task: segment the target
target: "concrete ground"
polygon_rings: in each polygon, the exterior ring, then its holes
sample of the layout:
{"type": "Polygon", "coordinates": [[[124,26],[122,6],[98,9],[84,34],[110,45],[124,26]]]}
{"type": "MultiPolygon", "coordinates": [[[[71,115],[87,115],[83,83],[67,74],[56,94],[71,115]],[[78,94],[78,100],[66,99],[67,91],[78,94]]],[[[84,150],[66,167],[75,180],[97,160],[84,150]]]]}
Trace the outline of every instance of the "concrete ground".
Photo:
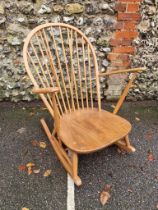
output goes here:
{"type": "MultiPolygon", "coordinates": [[[[120,113],[120,115],[128,119],[133,124],[133,129],[130,135],[132,143],[136,148],[135,154],[123,154],[118,151],[117,147],[112,146],[94,154],[80,156],[79,167],[79,174],[83,182],[82,188],[75,188],[75,210],[82,210],[154,210],[158,209],[158,102],[144,102],[140,103],[125,103],[120,113]],[[111,197],[105,206],[100,205],[99,195],[108,183],[112,186],[110,193],[111,197]]],[[[39,119],[44,116],[50,124],[52,123],[46,110],[43,111],[41,103],[22,103],[14,104],[1,102],[0,105],[0,210],[21,210],[23,206],[32,210],[66,210],[67,188],[67,175],[56,157],[39,123],[39,119]],[[40,173],[28,175],[26,171],[19,167],[27,164],[29,162],[34,163],[36,169],[40,169],[40,173]],[[32,145],[32,140],[39,141],[45,141],[48,146],[44,149],[32,145]],[[52,169],[51,175],[47,177],[42,176],[47,169],[52,169]]],[[[104,108],[111,109],[110,105],[104,104],[104,108]]]]}

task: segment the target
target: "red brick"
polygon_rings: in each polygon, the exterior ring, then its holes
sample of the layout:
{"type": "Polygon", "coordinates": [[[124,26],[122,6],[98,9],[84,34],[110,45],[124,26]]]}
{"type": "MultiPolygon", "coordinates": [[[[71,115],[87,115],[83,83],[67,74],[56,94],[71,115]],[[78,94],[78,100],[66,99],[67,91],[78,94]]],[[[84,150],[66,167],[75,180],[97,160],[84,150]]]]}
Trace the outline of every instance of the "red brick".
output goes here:
{"type": "Polygon", "coordinates": [[[130,46],[119,46],[121,47],[117,47],[113,48],[112,52],[117,53],[121,53],[134,54],[135,50],[134,47],[130,46]]]}
{"type": "Polygon", "coordinates": [[[134,2],[135,3],[139,3],[143,1],[144,0],[118,0],[119,2],[130,3],[128,2],[133,3],[134,2]]]}
{"type": "Polygon", "coordinates": [[[132,13],[118,13],[118,20],[124,20],[135,21],[139,21],[141,19],[141,15],[140,14],[132,13]]]}
{"type": "Polygon", "coordinates": [[[138,36],[138,32],[137,31],[133,31],[126,30],[122,31],[116,31],[115,33],[115,37],[119,39],[122,39],[120,38],[125,39],[131,40],[129,39],[134,39],[138,36]]]}
{"type": "Polygon", "coordinates": [[[121,12],[125,12],[126,10],[126,8],[127,4],[119,3],[117,3],[115,7],[115,10],[121,12]]]}
{"type": "MultiPolygon", "coordinates": [[[[116,67],[110,67],[110,65],[107,69],[108,73],[109,71],[118,70],[118,68],[116,67]]],[[[111,76],[113,76],[112,74],[111,76]]]]}
{"type": "MultiPolygon", "coordinates": [[[[118,82],[120,84],[121,83],[120,78],[122,80],[123,78],[123,80],[127,78],[127,74],[112,74],[114,75],[110,75],[110,77],[111,81],[112,79],[111,84],[114,80],[116,84],[116,80],[118,80],[117,84],[118,82]]],[[[122,70],[122,67],[110,67],[108,71],[121,70],[122,70]]]]}
{"type": "Polygon", "coordinates": [[[116,60],[116,59],[125,61],[129,60],[129,56],[127,55],[116,53],[109,53],[107,57],[109,61],[110,60],[111,61],[116,60]]]}
{"type": "Polygon", "coordinates": [[[136,22],[134,21],[118,21],[118,22],[114,24],[113,28],[116,30],[120,30],[124,29],[127,30],[125,29],[130,30],[135,30],[136,28],[136,22]]]}
{"type": "Polygon", "coordinates": [[[117,46],[121,45],[126,46],[130,46],[132,44],[132,40],[122,39],[117,39],[113,38],[109,40],[111,41],[109,42],[111,46],[117,46]]]}
{"type": "Polygon", "coordinates": [[[133,4],[129,3],[127,6],[127,12],[136,13],[139,11],[139,4],[133,4]]]}
{"type": "Polygon", "coordinates": [[[119,54],[118,59],[122,59],[121,60],[125,61],[129,60],[129,55],[121,54],[119,54]]]}
{"type": "Polygon", "coordinates": [[[118,21],[118,22],[114,24],[113,28],[116,30],[119,30],[124,28],[124,21],[118,21]]]}
{"type": "Polygon", "coordinates": [[[118,60],[114,60],[116,61],[111,62],[111,66],[120,67],[125,67],[126,68],[130,66],[131,65],[131,61],[130,60],[124,61],[118,60]]]}
{"type": "Polygon", "coordinates": [[[135,30],[136,28],[136,22],[132,21],[124,21],[124,29],[127,30],[135,30]]]}

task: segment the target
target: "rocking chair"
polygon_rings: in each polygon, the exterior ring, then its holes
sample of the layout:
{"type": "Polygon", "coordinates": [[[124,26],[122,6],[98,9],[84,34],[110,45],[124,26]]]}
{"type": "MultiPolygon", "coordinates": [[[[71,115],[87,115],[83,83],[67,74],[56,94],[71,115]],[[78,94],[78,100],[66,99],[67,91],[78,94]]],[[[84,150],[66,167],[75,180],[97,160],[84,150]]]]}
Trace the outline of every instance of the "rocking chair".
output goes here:
{"type": "Polygon", "coordinates": [[[73,26],[61,23],[46,23],[48,24],[41,25],[32,30],[27,37],[24,45],[23,54],[26,70],[34,86],[33,93],[39,94],[50,114],[54,120],[54,128],[52,132],[49,129],[44,119],[41,119],[41,123],[48,138],[61,163],[72,178],[78,187],[82,184],[80,177],[78,175],[78,155],[97,151],[114,144],[123,149],[129,152],[134,152],[135,148],[130,143],[128,135],[131,130],[131,124],[126,120],[120,116],[116,115],[120,108],[132,84],[138,73],[144,70],[144,68],[139,68],[113,71],[102,73],[98,71],[98,67],[96,55],[92,45],[86,36],[79,30],[73,26]],[[110,76],[123,73],[131,73],[130,79],[122,93],[114,110],[113,113],[101,109],[100,82],[100,77],[110,76]],[[67,150],[71,151],[69,156],[67,150]]]}

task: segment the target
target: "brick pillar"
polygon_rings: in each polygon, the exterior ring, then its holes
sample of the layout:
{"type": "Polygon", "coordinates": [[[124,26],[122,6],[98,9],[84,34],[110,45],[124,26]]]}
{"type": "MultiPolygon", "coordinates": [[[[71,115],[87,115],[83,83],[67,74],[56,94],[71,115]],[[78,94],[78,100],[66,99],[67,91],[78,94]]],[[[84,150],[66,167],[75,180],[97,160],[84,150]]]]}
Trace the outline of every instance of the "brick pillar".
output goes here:
{"type": "MultiPolygon", "coordinates": [[[[140,4],[141,0],[117,0],[116,6],[117,16],[117,21],[115,25],[114,26],[115,31],[110,41],[110,45],[112,46],[112,51],[108,54],[108,58],[111,62],[111,66],[108,69],[109,71],[114,70],[121,69],[125,69],[130,67],[131,63],[130,57],[135,53],[135,49],[133,45],[133,40],[138,37],[138,32],[136,28],[137,24],[141,17],[139,11],[140,4]]],[[[122,90],[122,85],[126,75],[114,75],[116,76],[111,76],[108,81],[108,88],[106,93],[107,97],[107,99],[117,99],[120,94],[122,90]]]]}

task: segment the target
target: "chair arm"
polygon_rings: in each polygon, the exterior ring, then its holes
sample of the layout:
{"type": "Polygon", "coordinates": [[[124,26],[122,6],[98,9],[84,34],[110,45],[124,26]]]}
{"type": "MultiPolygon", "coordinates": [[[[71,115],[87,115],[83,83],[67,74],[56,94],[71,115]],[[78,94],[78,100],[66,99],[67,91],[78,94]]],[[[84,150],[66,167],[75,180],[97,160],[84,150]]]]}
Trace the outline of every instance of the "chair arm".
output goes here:
{"type": "Polygon", "coordinates": [[[99,77],[108,76],[115,74],[130,73],[138,73],[146,70],[146,68],[144,67],[139,67],[141,68],[136,68],[121,70],[116,70],[108,72],[103,73],[99,73],[99,77]]]}
{"type": "Polygon", "coordinates": [[[54,94],[60,90],[58,87],[47,87],[45,88],[33,88],[32,92],[34,93],[43,94],[47,94],[52,93],[52,99],[54,114],[53,112],[55,125],[54,132],[59,132],[60,124],[60,116],[56,100],[56,94],[54,94]]]}
{"type": "Polygon", "coordinates": [[[128,93],[130,88],[133,87],[133,84],[132,84],[136,77],[138,73],[146,70],[146,68],[144,67],[142,67],[140,68],[127,69],[123,70],[112,71],[104,73],[99,73],[99,75],[100,77],[105,76],[110,76],[115,74],[130,73],[132,74],[129,77],[129,81],[125,87],[115,107],[113,113],[116,114],[117,114],[117,113],[120,109],[128,93]]]}
{"type": "Polygon", "coordinates": [[[33,88],[32,92],[34,93],[43,94],[54,93],[59,91],[59,88],[57,87],[47,87],[45,88],[33,88]]]}

